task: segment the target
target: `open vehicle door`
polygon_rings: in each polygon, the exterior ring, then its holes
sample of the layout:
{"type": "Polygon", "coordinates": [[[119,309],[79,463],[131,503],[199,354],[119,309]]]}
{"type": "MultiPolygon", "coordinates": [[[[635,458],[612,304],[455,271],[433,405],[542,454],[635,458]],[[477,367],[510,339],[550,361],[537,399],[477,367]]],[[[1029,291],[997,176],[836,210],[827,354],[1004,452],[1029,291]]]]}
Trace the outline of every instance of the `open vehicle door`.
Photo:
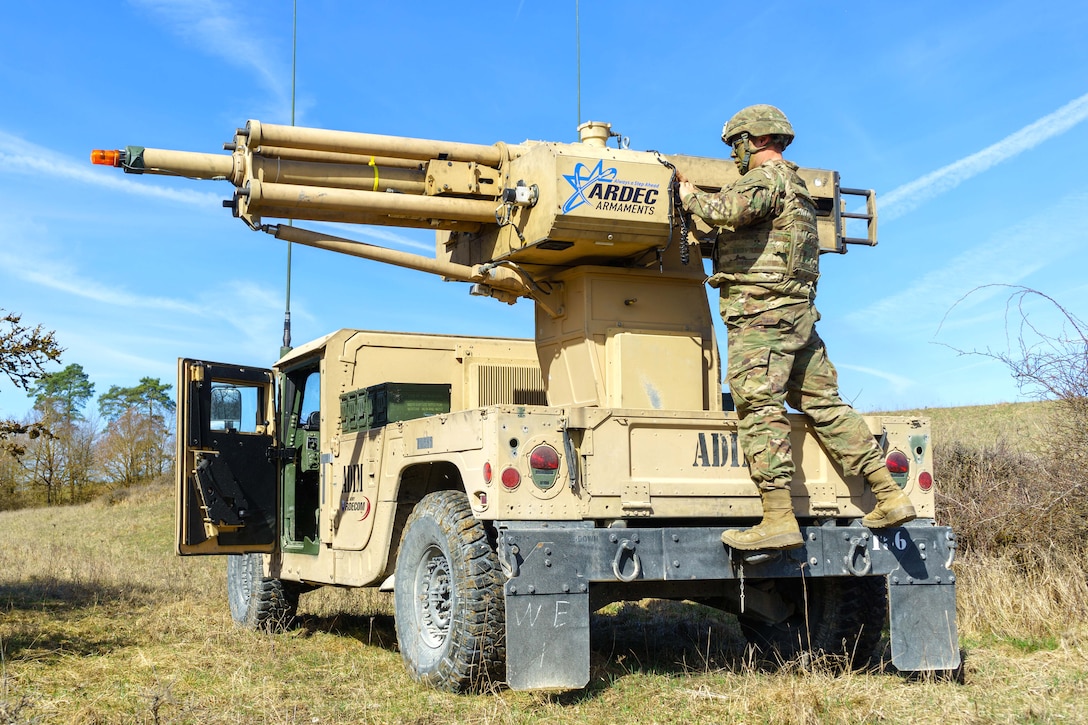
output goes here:
{"type": "Polygon", "coordinates": [[[179,554],[229,554],[255,552],[272,553],[277,539],[278,456],[272,429],[275,418],[274,379],[271,370],[184,359],[179,359],[177,421],[177,550],[179,554]]]}

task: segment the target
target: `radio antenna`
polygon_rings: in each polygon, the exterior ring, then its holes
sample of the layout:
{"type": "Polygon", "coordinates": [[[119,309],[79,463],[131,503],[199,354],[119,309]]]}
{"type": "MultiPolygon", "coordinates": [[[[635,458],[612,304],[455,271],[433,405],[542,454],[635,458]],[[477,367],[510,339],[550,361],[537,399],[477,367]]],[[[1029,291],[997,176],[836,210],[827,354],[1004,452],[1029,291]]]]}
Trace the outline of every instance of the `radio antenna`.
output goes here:
{"type": "Polygon", "coordinates": [[[582,122],[581,109],[581,67],[580,44],[580,23],[579,0],[575,0],[576,41],[577,89],[577,123],[576,128],[580,126],[582,122]]]}
{"type": "MultiPolygon", "coordinates": [[[[280,353],[281,357],[291,350],[291,316],[290,307],[291,295],[292,243],[287,241],[285,312],[282,344],[280,353]]],[[[291,126],[295,126],[295,100],[297,57],[297,0],[293,2],[292,48],[291,108],[291,126]]],[[[291,220],[287,220],[287,224],[291,225],[291,220]]]]}

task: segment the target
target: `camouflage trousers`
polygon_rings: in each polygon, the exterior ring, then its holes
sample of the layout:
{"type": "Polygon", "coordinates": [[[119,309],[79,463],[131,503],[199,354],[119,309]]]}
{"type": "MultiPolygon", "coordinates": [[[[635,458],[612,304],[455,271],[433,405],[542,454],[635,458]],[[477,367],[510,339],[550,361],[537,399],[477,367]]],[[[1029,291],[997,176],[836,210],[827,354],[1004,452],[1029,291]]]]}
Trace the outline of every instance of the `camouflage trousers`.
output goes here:
{"type": "Polygon", "coordinates": [[[864,475],[884,465],[883,457],[868,426],[859,414],[839,396],[836,371],[828,358],[825,346],[814,327],[819,315],[811,302],[801,302],[758,314],[726,318],[728,337],[728,381],[739,418],[739,434],[753,480],[762,491],[788,488],[795,472],[790,439],[791,425],[786,413],[786,403],[808,416],[821,443],[848,475],[864,475]]]}

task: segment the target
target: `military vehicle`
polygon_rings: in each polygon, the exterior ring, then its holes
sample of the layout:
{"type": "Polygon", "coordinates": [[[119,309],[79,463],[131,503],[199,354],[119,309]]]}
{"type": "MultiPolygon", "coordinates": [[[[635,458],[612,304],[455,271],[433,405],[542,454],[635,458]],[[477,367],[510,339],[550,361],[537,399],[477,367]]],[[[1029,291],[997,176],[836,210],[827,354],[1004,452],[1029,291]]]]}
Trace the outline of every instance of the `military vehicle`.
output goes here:
{"type": "MultiPolygon", "coordinates": [[[[535,303],[535,339],[524,340],[343,329],[285,352],[270,369],[190,359],[178,361],[177,552],[227,555],[230,608],[237,622],[258,627],[291,616],[301,591],[321,585],[393,589],[398,646],[414,679],[453,691],[504,680],[512,689],[581,688],[590,680],[590,614],[611,602],[657,598],[691,601],[734,612],[752,644],[786,658],[815,650],[867,659],[889,621],[891,660],[902,671],[951,671],[960,664],[955,614],[954,533],[934,522],[933,449],[926,419],[888,416],[866,418],[891,470],[920,515],[905,527],[870,532],[858,520],[875,502],[860,478],[846,477],[825,453],[804,416],[794,416],[793,449],[798,466],[791,493],[806,544],[785,552],[729,550],[719,538],[723,528],[754,524],[763,512],[738,442],[737,419],[721,386],[721,363],[704,282],[715,231],[677,211],[676,173],[713,190],[737,178],[732,161],[633,150],[604,123],[583,123],[578,142],[481,145],[247,122],[221,154],[180,152],[138,147],[92,153],[92,161],[130,171],[224,180],[235,188],[225,205],[251,228],[282,239],[469,282],[470,293],[512,303],[524,297],[535,303]],[[316,231],[304,221],[436,229],[435,256],[415,255],[316,231]]],[[[849,244],[877,242],[874,194],[842,187],[833,170],[801,170],[817,202],[822,250],[842,254],[849,244]],[[845,197],[864,211],[847,212],[845,197]]]]}

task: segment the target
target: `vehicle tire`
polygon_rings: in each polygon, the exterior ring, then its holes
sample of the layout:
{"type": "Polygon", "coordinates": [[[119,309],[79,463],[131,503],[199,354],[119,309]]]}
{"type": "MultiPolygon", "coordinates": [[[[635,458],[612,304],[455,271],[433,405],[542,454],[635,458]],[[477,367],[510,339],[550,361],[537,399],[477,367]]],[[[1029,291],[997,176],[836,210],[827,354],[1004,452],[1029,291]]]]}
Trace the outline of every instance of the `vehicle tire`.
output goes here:
{"type": "Polygon", "coordinates": [[[227,583],[228,599],[232,618],[239,625],[248,629],[281,630],[290,627],[294,622],[300,590],[290,583],[264,576],[263,554],[231,555],[227,557],[227,583]]]}
{"type": "Polygon", "coordinates": [[[463,491],[438,491],[425,496],[415,507],[405,526],[396,563],[394,591],[396,633],[401,654],[410,675],[417,681],[439,689],[458,692],[481,689],[504,678],[505,652],[505,621],[503,581],[497,555],[483,524],[475,519],[463,491]]]}
{"type": "Polygon", "coordinates": [[[881,577],[843,578],[826,577],[776,580],[775,587],[780,595],[794,607],[794,613],[783,622],[772,624],[739,616],[741,627],[748,641],[764,656],[785,663],[807,654],[830,656],[830,661],[840,663],[846,668],[864,667],[870,662],[880,641],[887,614],[886,580],[881,577]]]}

